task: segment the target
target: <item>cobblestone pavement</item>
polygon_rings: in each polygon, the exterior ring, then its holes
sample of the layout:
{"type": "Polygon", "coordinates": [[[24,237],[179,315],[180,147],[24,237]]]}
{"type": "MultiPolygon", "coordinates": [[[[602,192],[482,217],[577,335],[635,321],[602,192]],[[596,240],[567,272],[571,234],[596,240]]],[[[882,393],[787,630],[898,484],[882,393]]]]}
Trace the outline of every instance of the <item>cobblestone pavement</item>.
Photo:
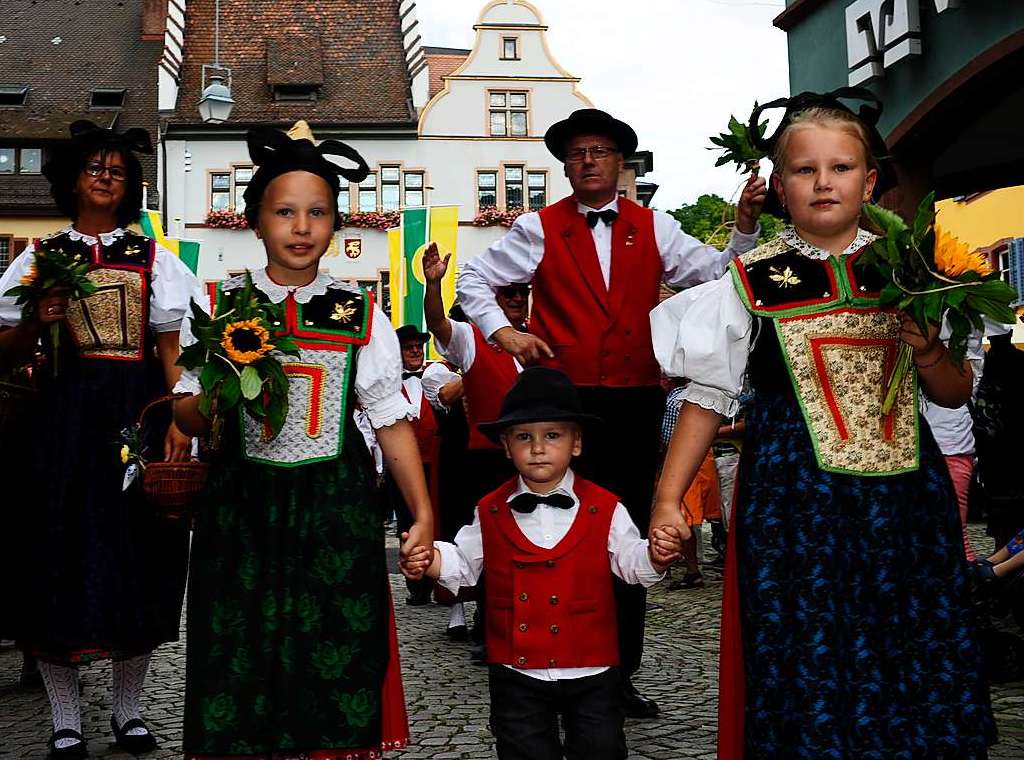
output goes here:
{"type": "MultiPolygon", "coordinates": [[[[656,699],[663,709],[659,719],[627,722],[631,758],[638,760],[676,760],[682,758],[715,759],[718,629],[721,592],[720,578],[710,575],[705,589],[671,592],[664,583],[651,591],[645,664],[636,682],[643,693],[656,699]]],[[[486,669],[470,664],[468,644],[449,643],[442,634],[447,618],[446,609],[435,606],[411,608],[400,603],[405,595],[401,577],[392,575],[408,705],[414,745],[404,752],[388,755],[396,760],[481,760],[494,757],[487,725],[486,669]]],[[[50,731],[48,703],[42,689],[26,691],[16,687],[20,657],[14,650],[0,651],[0,758],[42,758],[50,731]]],[[[146,719],[162,746],[147,758],[179,758],[184,682],[184,642],[162,647],[154,659],[144,697],[146,719]]],[[[130,759],[130,755],[114,751],[109,731],[110,673],[108,665],[99,664],[83,669],[83,727],[94,757],[130,759]]],[[[992,695],[1002,740],[991,751],[991,760],[1018,760],[1024,756],[1024,682],[993,686],[992,695]]],[[[991,542],[972,527],[976,547],[990,550],[991,542]]]]}

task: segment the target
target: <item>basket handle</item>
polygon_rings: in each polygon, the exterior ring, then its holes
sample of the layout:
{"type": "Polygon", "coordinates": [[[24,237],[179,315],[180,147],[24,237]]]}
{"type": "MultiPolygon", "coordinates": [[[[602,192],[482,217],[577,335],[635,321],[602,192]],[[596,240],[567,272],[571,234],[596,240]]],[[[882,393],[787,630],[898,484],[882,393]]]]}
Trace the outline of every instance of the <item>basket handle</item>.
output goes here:
{"type": "Polygon", "coordinates": [[[194,394],[186,393],[172,393],[156,398],[145,406],[139,414],[138,423],[141,426],[144,420],[145,415],[153,408],[161,404],[174,401],[179,399],[191,397],[194,394]]]}

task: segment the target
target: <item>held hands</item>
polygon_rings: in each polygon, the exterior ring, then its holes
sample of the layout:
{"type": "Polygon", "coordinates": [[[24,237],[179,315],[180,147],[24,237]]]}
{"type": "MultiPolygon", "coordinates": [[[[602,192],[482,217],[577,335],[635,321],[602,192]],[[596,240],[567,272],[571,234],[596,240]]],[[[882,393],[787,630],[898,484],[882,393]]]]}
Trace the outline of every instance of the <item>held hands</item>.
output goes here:
{"type": "Polygon", "coordinates": [[[424,277],[427,283],[436,283],[441,281],[447,273],[448,265],[452,254],[450,252],[442,259],[439,254],[437,244],[432,241],[423,254],[422,263],[424,277]]]}
{"type": "Polygon", "coordinates": [[[689,538],[689,529],[685,530],[688,535],[684,538],[676,527],[671,526],[651,527],[649,542],[649,557],[652,564],[658,572],[663,572],[674,562],[682,557],[682,548],[684,541],[689,538]]]}
{"type": "Polygon", "coordinates": [[[165,438],[164,445],[164,461],[169,462],[175,462],[188,460],[191,456],[192,442],[192,438],[186,435],[180,431],[176,424],[172,421],[168,428],[165,438]]]}
{"type": "Polygon", "coordinates": [[[434,557],[433,541],[431,536],[432,532],[423,523],[415,522],[408,532],[403,532],[400,537],[402,542],[400,549],[399,567],[402,574],[412,580],[417,580],[422,578],[432,565],[434,557]]]}
{"type": "Polygon", "coordinates": [[[744,188],[737,206],[736,228],[742,233],[751,234],[757,229],[757,223],[767,196],[767,184],[765,179],[759,176],[756,169],[751,175],[744,188]]]}
{"type": "Polygon", "coordinates": [[[554,354],[546,342],[536,336],[516,330],[510,326],[506,326],[495,331],[491,337],[503,350],[512,355],[524,366],[529,366],[537,363],[543,358],[554,359],[554,354]]]}

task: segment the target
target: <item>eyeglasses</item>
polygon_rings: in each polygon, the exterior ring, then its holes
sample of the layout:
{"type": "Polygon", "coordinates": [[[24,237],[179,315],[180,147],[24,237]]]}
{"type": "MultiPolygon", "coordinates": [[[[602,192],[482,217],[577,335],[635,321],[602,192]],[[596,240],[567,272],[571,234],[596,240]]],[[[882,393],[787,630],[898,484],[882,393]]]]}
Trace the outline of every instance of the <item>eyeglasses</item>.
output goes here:
{"type": "Polygon", "coordinates": [[[84,168],[84,172],[91,177],[100,177],[106,172],[112,180],[120,182],[127,180],[127,172],[122,166],[108,166],[96,161],[89,161],[84,168]]]}
{"type": "Polygon", "coordinates": [[[616,149],[608,146],[598,145],[595,146],[575,148],[566,152],[565,163],[579,163],[584,161],[588,153],[594,161],[603,159],[619,151],[616,149]]]}
{"type": "Polygon", "coordinates": [[[512,284],[514,285],[503,286],[498,288],[498,293],[506,298],[513,298],[517,296],[528,297],[530,293],[530,286],[527,284],[512,284]]]}

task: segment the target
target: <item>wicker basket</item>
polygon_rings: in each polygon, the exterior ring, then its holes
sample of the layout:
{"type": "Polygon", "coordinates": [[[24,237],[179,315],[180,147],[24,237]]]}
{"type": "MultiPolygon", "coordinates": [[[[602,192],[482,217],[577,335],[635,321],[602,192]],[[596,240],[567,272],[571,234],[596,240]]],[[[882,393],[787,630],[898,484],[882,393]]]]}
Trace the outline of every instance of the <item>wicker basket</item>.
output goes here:
{"type": "MultiPolygon", "coordinates": [[[[209,467],[207,463],[196,460],[177,462],[154,462],[146,465],[143,475],[143,489],[149,502],[169,518],[187,518],[192,516],[191,506],[195,498],[204,488],[208,477],[209,467]]],[[[146,413],[155,406],[187,396],[186,393],[159,398],[147,405],[140,414],[140,424],[143,423],[146,413]]]]}

